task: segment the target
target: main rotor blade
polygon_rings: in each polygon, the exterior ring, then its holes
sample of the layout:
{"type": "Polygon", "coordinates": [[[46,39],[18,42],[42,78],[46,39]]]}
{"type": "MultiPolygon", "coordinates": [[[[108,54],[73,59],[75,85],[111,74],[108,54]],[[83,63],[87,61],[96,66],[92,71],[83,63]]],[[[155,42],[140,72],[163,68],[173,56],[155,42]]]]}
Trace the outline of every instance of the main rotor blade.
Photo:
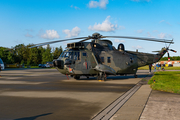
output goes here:
{"type": "Polygon", "coordinates": [[[169,43],[174,44],[174,42],[172,42],[173,40],[160,39],[150,38],[134,37],[124,36],[102,36],[102,38],[119,38],[132,39],[142,40],[151,41],[158,42],[169,43]]]}
{"type": "Polygon", "coordinates": [[[161,52],[159,51],[151,51],[154,52],[161,52]]]}
{"type": "Polygon", "coordinates": [[[86,41],[93,38],[88,37],[85,39],[78,42],[82,42],[86,41]]]}
{"type": "Polygon", "coordinates": [[[59,40],[48,42],[46,42],[33,45],[35,46],[28,47],[31,48],[37,47],[41,46],[55,43],[60,42],[72,40],[83,39],[89,38],[87,37],[81,37],[79,38],[73,38],[69,39],[59,40]]]}

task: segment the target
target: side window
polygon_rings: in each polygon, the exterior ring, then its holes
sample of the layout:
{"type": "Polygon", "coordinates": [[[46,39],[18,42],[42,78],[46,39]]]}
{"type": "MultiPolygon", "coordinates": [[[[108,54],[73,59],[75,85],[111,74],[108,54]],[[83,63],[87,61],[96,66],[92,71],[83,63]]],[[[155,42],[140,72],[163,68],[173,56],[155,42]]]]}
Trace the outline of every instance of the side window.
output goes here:
{"type": "Polygon", "coordinates": [[[74,55],[74,60],[77,60],[77,52],[75,52],[74,55]]]}
{"type": "Polygon", "coordinates": [[[85,51],[84,53],[83,51],[83,56],[87,56],[85,51]]]}
{"type": "Polygon", "coordinates": [[[80,60],[80,55],[78,51],[77,54],[78,60],[80,60]]]}
{"type": "Polygon", "coordinates": [[[133,58],[130,58],[130,62],[133,63],[133,58]]]}
{"type": "Polygon", "coordinates": [[[111,57],[107,57],[107,63],[111,63],[111,57]]]}
{"type": "Polygon", "coordinates": [[[69,55],[69,59],[73,59],[73,52],[70,52],[69,55]]]}
{"type": "Polygon", "coordinates": [[[68,57],[69,56],[69,52],[67,52],[64,56],[64,57],[68,57]]]}
{"type": "Polygon", "coordinates": [[[104,63],[104,57],[101,57],[101,62],[104,63]]]}
{"type": "Polygon", "coordinates": [[[80,56],[79,52],[75,52],[74,55],[74,60],[80,60],[80,56]]]}

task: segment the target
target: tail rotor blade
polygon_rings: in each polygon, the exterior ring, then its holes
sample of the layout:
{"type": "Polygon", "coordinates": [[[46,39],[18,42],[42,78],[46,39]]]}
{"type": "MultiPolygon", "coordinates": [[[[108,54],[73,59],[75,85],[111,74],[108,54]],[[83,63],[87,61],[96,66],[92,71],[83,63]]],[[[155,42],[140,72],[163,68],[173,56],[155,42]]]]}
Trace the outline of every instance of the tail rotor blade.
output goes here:
{"type": "Polygon", "coordinates": [[[170,61],[170,56],[168,51],[167,50],[168,57],[168,61],[170,61]]]}
{"type": "Polygon", "coordinates": [[[176,51],[172,49],[168,49],[171,51],[176,53],[178,51],[176,51]]]}

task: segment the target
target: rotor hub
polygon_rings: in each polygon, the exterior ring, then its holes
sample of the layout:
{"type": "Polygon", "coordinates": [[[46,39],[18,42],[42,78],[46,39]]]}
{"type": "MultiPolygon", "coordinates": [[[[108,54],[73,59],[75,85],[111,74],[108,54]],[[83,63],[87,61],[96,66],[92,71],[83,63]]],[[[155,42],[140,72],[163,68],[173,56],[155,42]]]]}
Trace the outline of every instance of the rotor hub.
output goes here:
{"type": "Polygon", "coordinates": [[[94,33],[93,35],[92,33],[92,39],[98,39],[102,37],[103,36],[98,33],[94,33]]]}

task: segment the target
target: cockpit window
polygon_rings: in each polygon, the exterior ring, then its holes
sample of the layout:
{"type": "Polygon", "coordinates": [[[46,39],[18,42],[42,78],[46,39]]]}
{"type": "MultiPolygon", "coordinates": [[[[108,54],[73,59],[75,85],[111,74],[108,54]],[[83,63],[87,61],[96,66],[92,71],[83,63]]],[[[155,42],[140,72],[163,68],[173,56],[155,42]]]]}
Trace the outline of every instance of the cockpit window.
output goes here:
{"type": "Polygon", "coordinates": [[[69,57],[67,58],[72,59],[73,59],[73,52],[69,52],[69,57]]]}
{"type": "Polygon", "coordinates": [[[80,60],[80,56],[79,52],[75,52],[74,56],[74,60],[80,60]]]}
{"type": "Polygon", "coordinates": [[[63,57],[73,58],[73,52],[66,52],[63,57]]]}
{"type": "Polygon", "coordinates": [[[65,52],[62,52],[60,56],[59,57],[59,58],[63,57],[63,56],[65,52]]]}
{"type": "Polygon", "coordinates": [[[109,50],[113,50],[113,49],[112,45],[108,44],[108,46],[109,50]]]}
{"type": "Polygon", "coordinates": [[[69,52],[63,52],[60,56],[59,58],[67,58],[76,60],[80,60],[80,55],[79,51],[74,51],[76,52],[71,51],[69,52]]]}

